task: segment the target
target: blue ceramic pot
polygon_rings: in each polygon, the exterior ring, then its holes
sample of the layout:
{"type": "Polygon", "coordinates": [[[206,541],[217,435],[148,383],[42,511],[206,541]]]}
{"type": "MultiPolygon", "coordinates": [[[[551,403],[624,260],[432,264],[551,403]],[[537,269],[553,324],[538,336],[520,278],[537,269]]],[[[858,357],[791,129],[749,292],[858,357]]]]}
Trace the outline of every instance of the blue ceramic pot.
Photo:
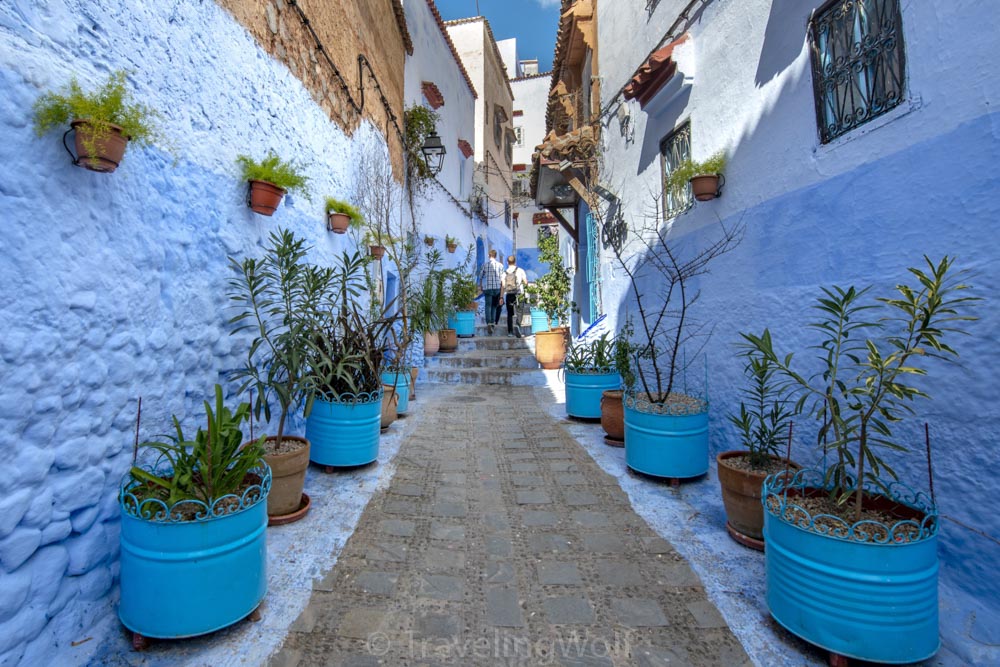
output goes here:
{"type": "Polygon", "coordinates": [[[531,330],[532,334],[548,331],[550,328],[548,319],[545,311],[532,308],[530,312],[531,316],[531,330]]]}
{"type": "Polygon", "coordinates": [[[566,411],[569,416],[578,418],[597,419],[601,418],[601,398],[604,391],[609,390],[618,390],[621,386],[621,377],[616,371],[597,371],[589,373],[581,373],[565,370],[566,402],[566,411]]]}
{"type": "Polygon", "coordinates": [[[332,401],[316,398],[306,424],[306,438],[311,442],[310,461],[324,466],[343,467],[363,465],[376,460],[378,456],[381,413],[381,389],[370,394],[360,394],[355,402],[352,396],[342,395],[340,401],[332,401]]]}
{"type": "Polygon", "coordinates": [[[703,411],[693,414],[660,414],[644,400],[637,400],[634,395],[626,395],[624,401],[624,423],[626,463],[633,470],[653,476],[672,478],[689,478],[705,474],[709,468],[708,439],[708,411],[706,402],[703,411]]]}
{"type": "Polygon", "coordinates": [[[266,501],[271,482],[270,468],[263,464],[252,472],[261,476],[261,483],[247,490],[241,498],[231,496],[217,500],[213,508],[199,502],[182,503],[175,507],[182,509],[196,508],[202,518],[189,521],[172,520],[170,510],[160,501],[148,500],[140,506],[130,490],[134,484],[127,475],[121,490],[120,620],[130,630],[147,637],[162,638],[180,638],[204,634],[229,626],[250,614],[260,603],[267,592],[266,551],[266,501]],[[235,499],[239,508],[230,512],[226,499],[235,499]]]}
{"type": "Polygon", "coordinates": [[[775,475],[768,477],[763,486],[767,605],[775,620],[794,634],[826,650],[852,658],[881,663],[915,663],[933,656],[939,648],[938,607],[937,511],[929,499],[897,483],[889,486],[889,494],[880,496],[886,504],[897,503],[905,508],[900,513],[912,517],[904,525],[914,529],[914,537],[896,539],[903,534],[898,523],[874,540],[859,541],[848,536],[859,536],[871,523],[850,524],[837,518],[831,534],[820,534],[809,528],[814,518],[800,507],[787,514],[798,519],[795,524],[784,518],[783,507],[794,508],[801,493],[823,492],[823,471],[802,470],[792,478],[786,498],[784,482],[775,475]]]}
{"type": "Polygon", "coordinates": [[[404,414],[408,409],[408,404],[410,392],[409,389],[411,378],[409,367],[398,372],[392,371],[386,371],[382,373],[381,378],[383,385],[395,386],[399,399],[397,410],[397,414],[404,414]]]}
{"type": "Polygon", "coordinates": [[[473,337],[475,332],[475,312],[471,311],[460,311],[455,313],[454,317],[449,319],[449,323],[454,324],[448,328],[455,328],[457,337],[473,337]]]}

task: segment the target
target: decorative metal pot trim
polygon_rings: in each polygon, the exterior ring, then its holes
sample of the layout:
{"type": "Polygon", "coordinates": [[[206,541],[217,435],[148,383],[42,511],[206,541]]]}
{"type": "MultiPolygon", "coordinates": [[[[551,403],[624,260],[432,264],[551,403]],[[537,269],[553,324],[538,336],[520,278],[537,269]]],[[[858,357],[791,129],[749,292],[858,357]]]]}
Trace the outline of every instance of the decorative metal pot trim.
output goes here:
{"type": "MultiPolygon", "coordinates": [[[[890,482],[883,487],[869,482],[863,484],[866,495],[881,496],[924,514],[923,520],[901,519],[890,524],[883,522],[867,520],[852,523],[834,515],[822,514],[813,515],[795,501],[796,496],[788,497],[786,490],[821,489],[830,490],[833,485],[826,483],[824,472],[816,469],[802,469],[787,481],[784,472],[772,474],[766,478],[763,485],[762,500],[764,510],[779,520],[810,532],[839,540],[862,543],[891,545],[916,543],[934,537],[938,530],[938,510],[929,496],[898,481],[890,482]],[[773,497],[778,501],[777,509],[772,509],[768,500],[773,497]],[[823,519],[824,523],[816,524],[817,519],[823,519]],[[913,531],[917,531],[917,537],[913,537],[913,531]]],[[[856,480],[850,479],[849,484],[856,484],[856,480]]]]}
{"type": "MultiPolygon", "coordinates": [[[[261,478],[261,482],[246,488],[241,495],[229,494],[213,500],[210,504],[203,501],[192,499],[181,501],[169,506],[161,500],[150,497],[142,501],[131,491],[143,483],[128,474],[124,475],[120,484],[119,503],[124,513],[140,520],[165,523],[191,523],[212,520],[240,513],[265,500],[270,490],[272,478],[271,469],[265,462],[248,471],[256,474],[261,478]],[[192,520],[184,518],[184,513],[195,510],[195,516],[192,520]],[[231,505],[235,499],[236,505],[231,505]]],[[[172,473],[172,468],[159,462],[145,469],[161,477],[172,473]]]]}
{"type": "Polygon", "coordinates": [[[359,405],[369,404],[381,401],[383,394],[383,390],[380,386],[378,390],[371,392],[360,392],[356,394],[349,392],[342,392],[337,396],[317,394],[316,398],[326,402],[340,405],[351,404],[359,405]]]}

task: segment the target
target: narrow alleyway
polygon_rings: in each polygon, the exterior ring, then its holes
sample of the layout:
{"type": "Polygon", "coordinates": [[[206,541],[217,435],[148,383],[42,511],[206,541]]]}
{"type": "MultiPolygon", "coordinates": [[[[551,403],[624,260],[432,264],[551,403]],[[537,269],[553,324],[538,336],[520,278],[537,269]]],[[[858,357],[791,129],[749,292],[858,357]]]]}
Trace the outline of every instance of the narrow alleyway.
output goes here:
{"type": "Polygon", "coordinates": [[[429,390],[420,396],[421,421],[401,445],[392,482],[372,498],[334,568],[314,584],[310,603],[291,629],[283,648],[269,663],[275,667],[319,665],[742,665],[750,662],[683,558],[634,513],[623,491],[540,406],[531,387],[452,385],[429,390]]]}

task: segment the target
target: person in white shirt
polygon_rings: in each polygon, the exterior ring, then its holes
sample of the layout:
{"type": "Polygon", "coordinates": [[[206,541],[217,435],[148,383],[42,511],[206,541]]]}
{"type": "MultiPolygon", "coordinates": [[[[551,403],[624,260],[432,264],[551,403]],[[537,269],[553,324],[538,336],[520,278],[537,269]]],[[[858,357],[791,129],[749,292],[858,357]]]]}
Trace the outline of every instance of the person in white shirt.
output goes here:
{"type": "Polygon", "coordinates": [[[524,270],[516,266],[516,259],[513,254],[507,257],[507,267],[503,275],[502,292],[506,304],[507,320],[507,337],[521,337],[520,322],[515,320],[515,315],[518,303],[518,297],[524,292],[524,288],[527,284],[527,279],[524,270]]]}

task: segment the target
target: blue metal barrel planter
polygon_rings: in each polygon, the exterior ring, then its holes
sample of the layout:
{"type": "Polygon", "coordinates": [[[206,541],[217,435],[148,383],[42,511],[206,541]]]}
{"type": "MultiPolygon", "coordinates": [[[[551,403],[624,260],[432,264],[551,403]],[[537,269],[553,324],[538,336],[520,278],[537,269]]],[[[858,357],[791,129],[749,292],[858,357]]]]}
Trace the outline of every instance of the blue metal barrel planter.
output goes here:
{"type": "Polygon", "coordinates": [[[705,474],[709,468],[708,437],[708,402],[701,399],[692,399],[692,407],[688,409],[675,408],[666,410],[635,394],[626,393],[624,400],[624,423],[626,464],[633,470],[649,475],[674,479],[694,477],[705,474]]]}
{"type": "Polygon", "coordinates": [[[405,414],[408,409],[409,393],[409,384],[411,380],[410,368],[408,367],[399,371],[384,371],[381,376],[382,384],[395,386],[399,399],[397,409],[397,414],[405,414]]]}
{"type": "Polygon", "coordinates": [[[621,376],[615,371],[604,369],[595,369],[588,372],[576,372],[565,370],[566,402],[566,410],[568,415],[572,417],[591,419],[599,419],[601,415],[601,398],[604,390],[618,390],[621,385],[621,376]]]}
{"type": "Polygon", "coordinates": [[[126,474],[120,489],[121,524],[120,591],[119,617],[124,626],[138,635],[159,638],[181,638],[209,633],[235,623],[254,611],[267,593],[266,550],[266,501],[271,485],[271,471],[264,463],[251,471],[260,477],[260,482],[245,490],[241,496],[223,496],[210,506],[198,501],[185,501],[170,507],[156,499],[139,500],[131,491],[139,483],[126,474]]]}
{"type": "Polygon", "coordinates": [[[358,395],[342,394],[338,400],[328,400],[316,398],[306,424],[306,437],[311,442],[310,461],[324,466],[341,467],[364,465],[376,460],[378,456],[381,415],[382,388],[377,391],[358,395]]]}
{"type": "Polygon", "coordinates": [[[777,622],[806,641],[839,655],[870,661],[895,664],[917,662],[933,656],[939,648],[938,607],[937,511],[930,499],[898,483],[888,484],[888,492],[865,488],[867,496],[894,508],[900,520],[893,524],[865,521],[852,524],[832,515],[812,515],[796,503],[802,495],[825,493],[823,471],[803,469],[787,483],[777,475],[769,476],[763,485],[764,525],[768,609],[777,622]]]}
{"type": "Polygon", "coordinates": [[[449,328],[455,328],[457,337],[473,337],[475,332],[475,311],[459,311],[451,318],[449,318],[449,328]]]}
{"type": "Polygon", "coordinates": [[[550,329],[548,318],[546,312],[543,310],[532,308],[530,312],[531,316],[531,330],[532,334],[547,331],[550,329]]]}

